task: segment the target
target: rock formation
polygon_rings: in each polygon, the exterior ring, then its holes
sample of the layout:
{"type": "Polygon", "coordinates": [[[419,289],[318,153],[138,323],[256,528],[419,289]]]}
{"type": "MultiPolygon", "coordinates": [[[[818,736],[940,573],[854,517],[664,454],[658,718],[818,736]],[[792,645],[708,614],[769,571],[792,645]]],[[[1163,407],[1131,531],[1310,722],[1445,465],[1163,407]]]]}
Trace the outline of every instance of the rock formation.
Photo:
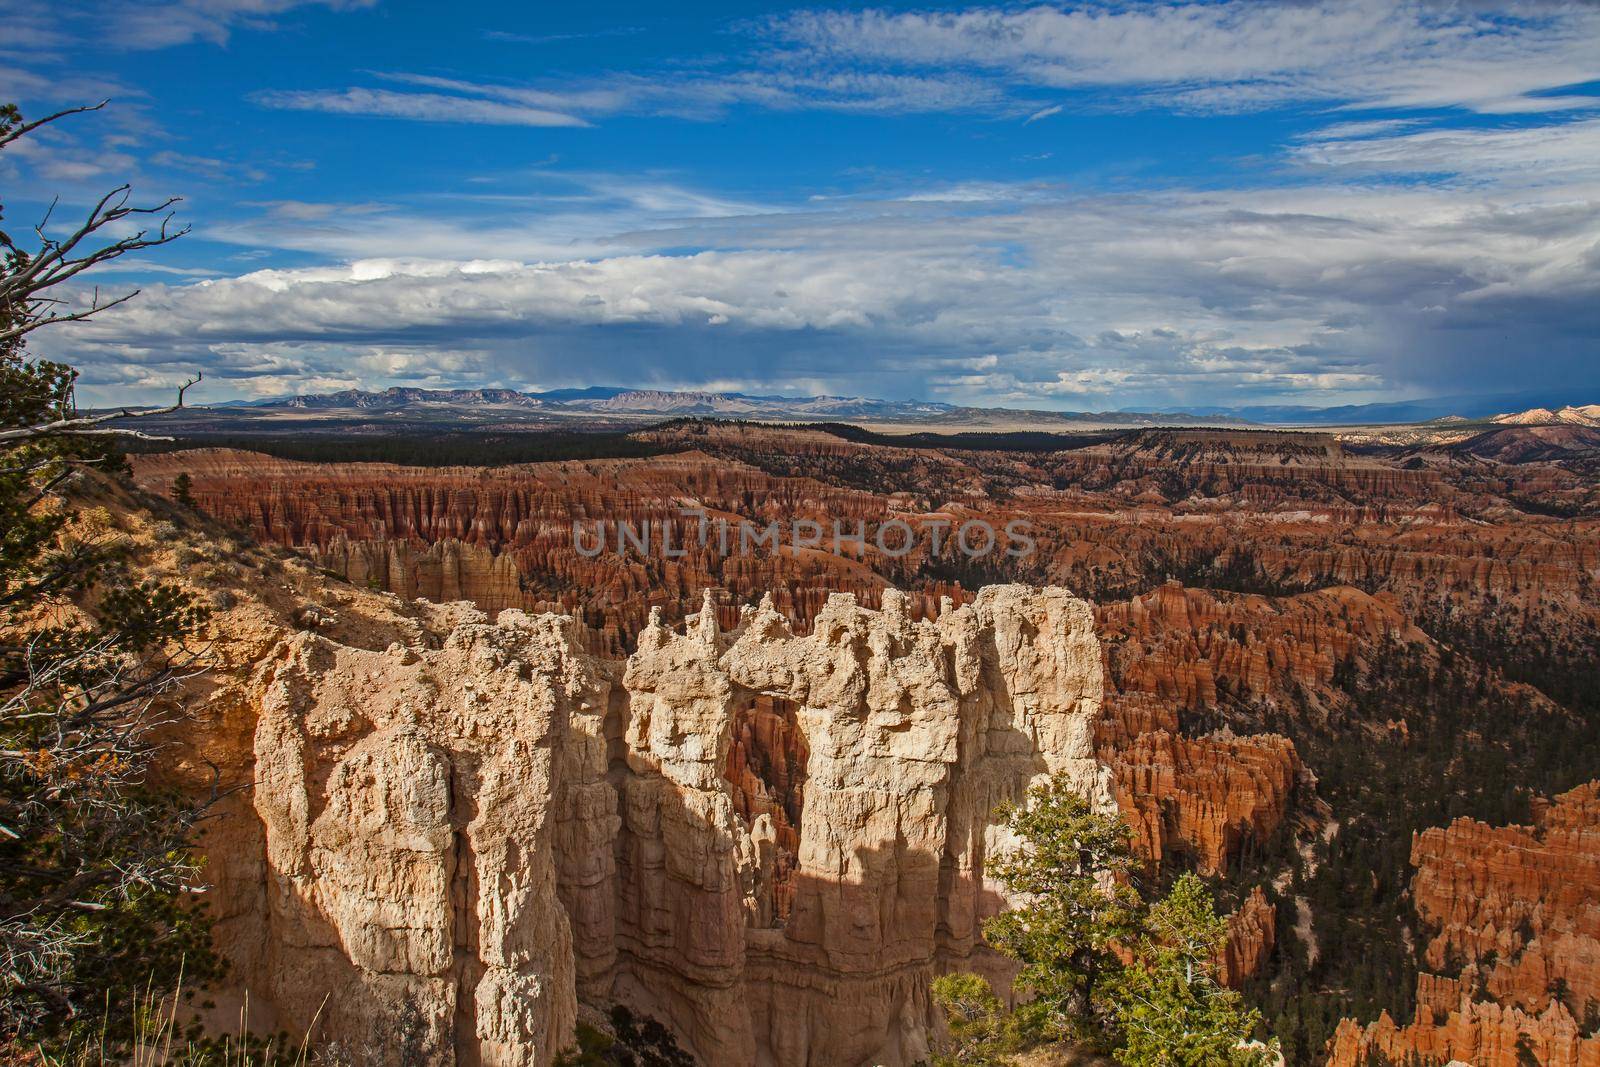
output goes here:
{"type": "MultiPolygon", "coordinates": [[[[269,543],[294,547],[352,584],[335,583],[290,614],[332,641],[381,652],[390,639],[422,653],[463,618],[432,618],[381,642],[352,634],[340,618],[371,589],[576,617],[578,651],[620,658],[642,641],[656,607],[664,624],[694,617],[705,587],[723,589],[714,613],[720,631],[744,632],[743,610],[765,595],[796,641],[820,624],[834,591],[851,592],[862,610],[890,602],[916,625],[965,610],[981,585],[1003,580],[1058,585],[1097,602],[1094,625],[1103,642],[1103,708],[1092,745],[1151,862],[1250,873],[1282,889],[1292,855],[1316,864],[1330,816],[1316,778],[1341,740],[1382,753],[1414,749],[1437,707],[1383,708],[1375,665],[1455,662],[1454,675],[1531,709],[1515,741],[1525,766],[1550,764],[1528,738],[1562,715],[1583,715],[1600,620],[1600,496],[1590,464],[1533,453],[1344,444],[1319,435],[1152,431],[1041,445],[1038,452],[865,444],[819,430],[685,423],[640,432],[667,453],[644,459],[554,462],[490,468],[409,468],[375,463],[305,464],[216,449],[136,459],[137,480],[162,494],[182,469],[202,510],[269,543]],[[687,505],[726,519],[865,523],[865,550],[727,553],[699,544],[680,557],[577,553],[570,524],[604,518],[669,530],[673,545],[688,545],[695,520],[679,513],[687,505]],[[889,559],[870,545],[873,529],[887,520],[1030,522],[1038,551],[1024,559],[963,560],[948,549],[889,559]]],[[[1418,839],[1418,905],[1440,925],[1417,941],[1432,968],[1451,958],[1494,959],[1466,977],[1532,1018],[1546,1015],[1550,982],[1593,986],[1581,920],[1554,920],[1552,877],[1532,859],[1489,886],[1449,857],[1485,833],[1531,856],[1561,835],[1531,828],[1440,828],[1418,839]]],[[[780,967],[749,946],[806,923],[806,827],[818,798],[834,788],[809,773],[824,758],[803,701],[776,688],[751,687],[723,666],[734,697],[722,763],[733,825],[748,836],[763,877],[739,888],[749,970],[780,967]]],[[[616,961],[574,950],[580,994],[596,1003],[654,958],[614,916],[593,941],[616,946],[616,961]]],[[[625,797],[630,779],[668,771],[628,770],[630,747],[622,738],[633,696],[618,675],[605,721],[605,785],[625,797]]],[[[1242,968],[1269,957],[1267,912],[1247,899],[1235,921],[1232,953],[1242,968]]],[[[245,888],[260,875],[243,844],[208,869],[245,888]]],[[[660,859],[630,842],[624,810],[611,862],[651,865],[660,859]]],[[[256,700],[239,698],[224,716],[249,748],[256,700]]],[[[253,902],[225,907],[228,926],[248,942],[253,902]]],[[[582,874],[557,870],[567,886],[617,879],[596,862],[582,874]]],[[[1313,931],[1309,897],[1290,904],[1313,931]]],[[[400,616],[425,609],[393,601],[400,616]]]]}
{"type": "Polygon", "coordinates": [[[376,463],[314,464],[218,449],[138,457],[137,478],[162,493],[180,469],[192,475],[192,498],[215,517],[319,557],[329,570],[406,595],[458,575],[463,596],[483,604],[569,612],[605,634],[613,654],[629,647],[655,605],[672,619],[694,610],[700,589],[717,585],[750,602],[770,591],[777,609],[802,631],[833,591],[851,591],[866,605],[889,585],[907,590],[915,616],[932,615],[942,594],[963,602],[984,580],[1046,580],[1102,602],[1144,592],[1166,576],[1287,592],[1337,585],[1391,593],[1411,615],[1494,614],[1534,625],[1559,643],[1573,618],[1600,621],[1586,589],[1600,562],[1600,494],[1591,481],[1550,463],[1515,466],[1431,455],[1395,459],[1351,451],[1320,435],[1152,431],[1076,448],[1035,452],[968,452],[866,445],[817,431],[709,425],[640,432],[674,454],[634,460],[566,461],[491,468],[418,468],[376,463]],[[977,516],[999,526],[1017,517],[1030,522],[1038,550],[1030,558],[968,567],[950,550],[885,559],[870,543],[876,525],[892,517],[948,522],[977,516]],[[866,524],[868,547],[856,555],[808,552],[729,554],[697,543],[698,518],[680,514],[685,506],[731,520],[866,524]],[[572,524],[600,519],[663,531],[686,555],[640,558],[608,550],[589,559],[574,550],[572,524]],[[428,547],[454,541],[488,550],[469,559],[459,548],[430,559],[428,547]]]}
{"type": "Polygon", "coordinates": [[[1326,1067],[1363,1067],[1375,1051],[1395,1062],[1463,1063],[1478,1067],[1523,1067],[1531,1060],[1543,1067],[1600,1067],[1600,1036],[1585,1033],[1564,1006],[1553,1004],[1539,1015],[1473,999],[1459,981],[1426,974],[1418,976],[1417,1017],[1410,1025],[1400,1026],[1385,1011],[1377,1022],[1364,1027],[1349,1018],[1342,1021],[1329,1047],[1326,1067]]]}
{"type": "Polygon", "coordinates": [[[1356,590],[1331,590],[1293,598],[1225,597],[1170,582],[1143,596],[1098,607],[1096,617],[1107,660],[1107,694],[1096,745],[1103,761],[1113,768],[1118,804],[1139,837],[1140,851],[1155,864],[1184,860],[1205,873],[1220,873],[1247,842],[1266,843],[1285,822],[1302,768],[1292,742],[1277,734],[1184,736],[1179,713],[1203,713],[1216,706],[1221,692],[1246,692],[1277,699],[1295,685],[1326,685],[1335,667],[1362,638],[1402,626],[1396,615],[1356,590]]]}
{"type": "Polygon", "coordinates": [[[1466,818],[1425,831],[1414,839],[1412,892],[1419,915],[1435,934],[1423,954],[1429,967],[1442,970],[1450,959],[1460,960],[1480,976],[1487,993],[1501,1003],[1537,1012],[1549,1006],[1554,988],[1564,988],[1567,1008],[1581,1017],[1591,1006],[1600,1011],[1600,782],[1593,782],[1534,806],[1533,826],[1492,827],[1466,818]]]}
{"type": "Polygon", "coordinates": [[[1255,887],[1236,912],[1229,916],[1227,932],[1220,969],[1221,981],[1227,986],[1238,987],[1247,979],[1261,973],[1274,948],[1276,932],[1276,907],[1267,900],[1260,887],[1255,887]]]}
{"type": "Polygon", "coordinates": [[[1369,1049],[1379,1049],[1399,1063],[1410,1054],[1462,1060],[1483,1067],[1521,1067],[1519,1041],[1546,1067],[1595,1067],[1600,1064],[1600,1034],[1593,1032],[1593,1019],[1600,1010],[1600,833],[1600,782],[1592,782],[1548,801],[1535,802],[1533,826],[1493,827],[1466,818],[1416,835],[1413,845],[1413,900],[1426,926],[1437,931],[1422,953],[1428,966],[1442,970],[1452,960],[1465,965],[1460,980],[1423,972],[1419,977],[1417,1016],[1402,1027],[1386,1014],[1366,1028],[1346,1019],[1330,1049],[1330,1067],[1357,1067],[1369,1049]]]}
{"type": "MultiPolygon", "coordinates": [[[[568,1040],[576,1016],[575,921],[556,905],[560,868],[593,866],[606,858],[584,849],[558,857],[557,838],[610,842],[601,836],[614,811],[590,811],[582,834],[570,827],[604,769],[604,746],[599,734],[609,694],[605,677],[578,655],[561,619],[512,615],[502,626],[466,625],[450,633],[439,650],[413,650],[397,644],[385,653],[349,648],[310,633],[292,637],[264,669],[257,729],[255,807],[265,830],[268,882],[264,971],[251,993],[270,998],[281,1018],[309,1027],[321,1006],[330,1035],[365,1034],[411,1008],[423,1027],[422,1042],[448,1063],[534,1063],[568,1040]]],[[[604,907],[579,892],[571,902],[580,922],[604,907]]]]}
{"type": "Polygon", "coordinates": [[[408,541],[367,540],[354,542],[338,533],[325,546],[308,545],[308,554],[318,565],[364,587],[389,591],[407,600],[421,597],[439,603],[465,600],[490,613],[513,607],[525,607],[528,600],[521,587],[521,573],[511,555],[498,552],[483,544],[448,538],[419,547],[408,541]]]}
{"type": "MultiPolygon", "coordinates": [[[[1093,739],[1103,683],[1090,610],[1064,592],[1003,585],[931,622],[912,620],[906,600],[890,591],[874,612],[839,594],[822,609],[809,636],[797,636],[770,604],[744,610],[737,628],[723,633],[711,598],[683,633],[652,620],[625,666],[589,656],[572,619],[507,610],[495,621],[458,609],[443,627],[374,649],[315,632],[292,633],[266,655],[247,690],[256,712],[254,814],[261,828],[260,909],[226,908],[234,979],[276,1025],[358,1043],[361,1036],[410,1025],[417,1041],[453,1064],[546,1064],[570,1040],[578,1003],[619,1003],[663,1021],[704,1064],[910,1064],[925,1058],[935,1017],[927,986],[944,969],[1004,970],[979,941],[979,923],[1004,902],[983,876],[984,857],[998,844],[990,813],[1041,774],[1064,771],[1101,805],[1110,804],[1110,776],[1094,760],[1093,739]]],[[[243,878],[252,835],[236,830],[212,842],[218,870],[243,878]]]]}

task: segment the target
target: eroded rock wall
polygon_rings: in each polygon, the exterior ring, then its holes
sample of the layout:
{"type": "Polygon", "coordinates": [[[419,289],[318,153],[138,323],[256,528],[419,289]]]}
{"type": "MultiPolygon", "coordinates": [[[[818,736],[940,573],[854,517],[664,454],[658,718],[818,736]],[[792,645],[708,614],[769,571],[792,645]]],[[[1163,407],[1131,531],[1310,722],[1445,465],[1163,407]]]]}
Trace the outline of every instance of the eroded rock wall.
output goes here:
{"type": "Polygon", "coordinates": [[[577,654],[569,620],[507,612],[497,625],[474,623],[455,628],[437,649],[393,645],[383,652],[352,648],[310,633],[290,637],[262,672],[260,716],[255,735],[255,809],[264,827],[269,876],[262,957],[247,980],[255,994],[268,996],[283,1022],[308,1026],[320,1014],[329,1036],[356,1043],[403,1026],[442,1063],[540,1063],[570,1038],[576,1015],[575,947],[602,948],[590,927],[609,918],[609,885],[573,875],[586,868],[606,870],[606,824],[616,824],[599,736],[610,683],[598,665],[577,654]],[[570,824],[585,813],[601,833],[573,833],[570,824]]]}
{"type": "Polygon", "coordinates": [[[1472,998],[1460,981],[1422,973],[1418,980],[1418,1009],[1413,1023],[1399,1025],[1384,1011],[1377,1022],[1364,1027],[1352,1019],[1343,1019],[1328,1049],[1327,1067],[1362,1067],[1381,1055],[1391,1062],[1464,1063],[1479,1067],[1521,1067],[1530,1062],[1546,1067],[1600,1067],[1600,1037],[1586,1032],[1563,1005],[1553,1003],[1539,1014],[1472,998]]]}
{"type": "Polygon", "coordinates": [[[711,598],[681,632],[652,619],[625,667],[585,654],[579,625],[564,617],[504,611],[493,625],[480,613],[377,651],[309,632],[289,635],[255,674],[255,813],[264,831],[264,895],[258,915],[235,917],[234,976],[286,1030],[313,1028],[354,1048],[401,1029],[446,1064],[546,1064],[570,1041],[579,1001],[623,1004],[664,1021],[704,1064],[909,1064],[925,1058],[935,1013],[927,991],[933,976],[954,967],[999,971],[978,938],[980,922],[1004,903],[983,877],[984,859],[997,843],[991,812],[1039,776],[1064,770],[1101,806],[1111,806],[1111,780],[1092,749],[1104,680],[1090,609],[1061,590],[996,586],[932,622],[914,620],[905,598],[889,590],[877,612],[835,595],[803,637],[769,604],[747,609],[726,633],[711,598]]]}

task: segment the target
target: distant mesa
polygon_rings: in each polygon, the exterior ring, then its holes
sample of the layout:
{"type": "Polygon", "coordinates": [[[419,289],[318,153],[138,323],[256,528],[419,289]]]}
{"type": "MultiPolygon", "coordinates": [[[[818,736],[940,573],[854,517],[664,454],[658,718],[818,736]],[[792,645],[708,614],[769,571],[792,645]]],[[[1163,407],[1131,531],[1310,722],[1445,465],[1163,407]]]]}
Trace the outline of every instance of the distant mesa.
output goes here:
{"type": "Polygon", "coordinates": [[[829,395],[799,396],[603,387],[527,392],[504,389],[432,389],[394,387],[379,391],[351,390],[254,401],[247,405],[253,413],[406,413],[438,415],[453,411],[477,417],[538,415],[620,419],[703,417],[765,421],[810,421],[849,420],[955,426],[973,429],[1060,426],[1111,428],[1151,426],[1242,426],[1248,422],[1230,415],[1132,412],[1071,412],[959,406],[940,402],[829,395]]]}
{"type": "Polygon", "coordinates": [[[1537,407],[1517,412],[1498,415],[1489,421],[1505,425],[1569,425],[1593,428],[1600,428],[1600,403],[1581,406],[1566,406],[1555,410],[1545,407],[1537,407]]]}
{"type": "Polygon", "coordinates": [[[545,402],[539,397],[507,389],[439,390],[394,387],[378,392],[351,389],[329,394],[296,395],[285,399],[260,402],[257,407],[280,406],[293,409],[337,410],[355,409],[364,410],[398,409],[418,405],[513,407],[543,407],[545,402]]]}

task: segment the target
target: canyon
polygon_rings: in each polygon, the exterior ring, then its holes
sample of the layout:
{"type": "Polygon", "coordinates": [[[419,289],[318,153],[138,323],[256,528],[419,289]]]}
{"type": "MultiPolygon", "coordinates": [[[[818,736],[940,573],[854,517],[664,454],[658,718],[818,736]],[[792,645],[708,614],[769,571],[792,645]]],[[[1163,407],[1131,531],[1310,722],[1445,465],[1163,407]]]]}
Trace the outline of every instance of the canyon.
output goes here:
{"type": "Polygon", "coordinates": [[[625,665],[585,654],[574,619],[506,610],[495,620],[463,605],[396,619],[377,638],[358,613],[396,609],[371,595],[339,597],[267,639],[260,611],[235,606],[218,621],[218,640],[253,640],[260,661],[218,681],[202,723],[193,758],[213,761],[250,731],[250,754],[227,753],[254,789],[204,849],[218,883],[219,942],[231,958],[230,981],[260,1019],[329,1041],[381,1033],[403,1022],[440,1063],[545,1064],[571,1043],[579,1002],[622,1005],[665,1024],[701,1063],[921,1063],[938,1025],[928,983],[949,968],[1006,974],[978,930],[1004,901],[982,876],[984,857],[1000,844],[992,813],[1042,776],[1061,774],[1106,807],[1111,786],[1092,749],[1102,684],[1090,610],[1063,591],[999,585],[933,622],[910,620],[905,600],[888,593],[877,612],[836,594],[800,638],[768,604],[742,611],[739,627],[723,632],[711,599],[681,632],[652,618],[625,665]],[[791,806],[782,817],[756,807],[775,796],[791,806]]]}
{"type": "MultiPolygon", "coordinates": [[[[435,791],[393,803],[433,814],[411,830],[406,864],[376,863],[464,913],[478,891],[465,868],[503,862],[504,834],[554,840],[553,870],[518,867],[501,885],[553,878],[572,934],[570,963],[504,940],[504,915],[372,945],[340,980],[390,982],[394,958],[419,959],[430,1020],[456,1011],[489,1046],[517,1032],[552,1034],[579,1009],[551,999],[525,1020],[488,994],[571,967],[577,1003],[629,1002],[713,1062],[849,1062],[856,1055],[913,1063],[929,1033],[925,982],[942,967],[991,968],[974,923],[999,903],[980,883],[984,806],[1018,787],[1029,759],[1064,759],[1130,822],[1154,883],[1187,869],[1208,875],[1232,915],[1223,972],[1262,1008],[1292,1063],[1349,1063],[1372,1048],[1513,1067],[1521,1031],[1584,1043],[1593,988],[1593,809],[1570,798],[1596,774],[1592,672],[1600,620],[1600,496],[1584,463],[1560,458],[1508,464],[1453,447],[1354,449],[1326,436],[1154,430],[1048,451],[903,447],[812,430],[692,422],[640,432],[661,455],[470,469],[308,463],[220,449],[138,457],[136,480],[158,494],[185,470],[198,508],[224,527],[303,553],[330,601],[375,603],[411,618],[405,635],[356,641],[289,611],[287,667],[242,687],[261,724],[327,718],[322,734],[272,742],[301,752],[273,783],[305,811],[254,816],[282,837],[282,879],[353,865],[337,859],[391,815],[348,811],[313,834],[307,821],[328,781],[393,764],[435,791]],[[995,582],[1071,589],[1077,704],[1069,745],[1047,757],[974,722],[998,714],[993,680],[918,688],[910,710],[840,695],[820,722],[809,661],[861,636],[873,649],[852,668],[900,677],[906,655],[954,665],[963,641],[998,642],[995,582]],[[483,825],[457,795],[493,796],[512,728],[493,718],[502,699],[538,710],[530,766],[553,811],[517,811],[518,829],[483,825]],[[899,558],[877,550],[872,534],[887,521],[964,523],[1026,521],[1038,548],[1029,557],[970,557],[922,542],[899,558]],[[714,520],[842,525],[842,550],[724,551],[698,529],[714,520]],[[604,519],[665,530],[684,555],[576,551],[572,526],[604,519]],[[424,675],[469,682],[474,658],[540,666],[514,688],[472,681],[484,701],[470,708],[429,694],[424,675]],[[1487,887],[1469,877],[1507,834],[1538,859],[1487,887]],[[403,720],[367,718],[368,677],[394,689],[403,720]],[[876,971],[829,940],[853,929],[887,962],[876,971]],[[872,1005],[865,1029],[827,1016],[832,996],[872,1005]],[[858,792],[881,773],[909,784],[902,802],[858,792]],[[939,752],[953,736],[956,756],[905,766],[907,744],[939,752]],[[692,933],[707,940],[705,959],[663,949],[692,933]],[[732,1019],[728,1046],[712,1046],[709,1019],[732,1019]],[[848,843],[819,829],[820,812],[851,829],[848,843]],[[351,692],[339,696],[309,663],[325,663],[351,692]],[[499,613],[507,635],[472,639],[499,613]],[[662,782],[693,809],[667,811],[662,782]],[[714,750],[688,751],[687,737],[718,738],[714,750]]],[[[389,929],[394,917],[361,915],[358,888],[320,890],[351,931],[389,929]]],[[[308,984],[259,961],[238,968],[293,1000],[308,984]]],[[[293,919],[291,943],[367,944],[362,933],[309,936],[293,919]]],[[[229,944],[275,943],[241,914],[229,944]]]]}

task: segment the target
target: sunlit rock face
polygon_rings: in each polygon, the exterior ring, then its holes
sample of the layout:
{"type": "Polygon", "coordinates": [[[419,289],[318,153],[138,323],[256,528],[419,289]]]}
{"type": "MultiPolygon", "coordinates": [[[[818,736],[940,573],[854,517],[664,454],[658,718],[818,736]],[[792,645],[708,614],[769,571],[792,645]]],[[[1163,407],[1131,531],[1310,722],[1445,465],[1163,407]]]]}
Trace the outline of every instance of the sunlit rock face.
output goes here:
{"type": "Polygon", "coordinates": [[[448,1064],[546,1064],[571,1041],[579,1003],[621,1003],[664,1022],[704,1064],[910,1064],[925,1058],[936,1016],[927,991],[933,976],[956,967],[1000,974],[1004,965],[980,945],[979,924],[1004,902],[983,876],[984,858],[1000,843],[992,812],[1041,776],[1063,771],[1100,807],[1112,806],[1112,779],[1093,754],[1104,676],[1089,607],[1060,590],[998,585],[931,621],[914,621],[906,599],[889,590],[876,612],[836,594],[802,637],[769,605],[745,609],[736,628],[723,632],[711,602],[680,631],[651,621],[625,665],[588,656],[578,625],[565,617],[504,611],[492,625],[481,614],[379,652],[308,632],[287,637],[254,676],[254,813],[262,828],[265,891],[259,915],[230,927],[235,976],[287,1030],[310,1028],[351,1048],[398,1026],[448,1064]]]}

